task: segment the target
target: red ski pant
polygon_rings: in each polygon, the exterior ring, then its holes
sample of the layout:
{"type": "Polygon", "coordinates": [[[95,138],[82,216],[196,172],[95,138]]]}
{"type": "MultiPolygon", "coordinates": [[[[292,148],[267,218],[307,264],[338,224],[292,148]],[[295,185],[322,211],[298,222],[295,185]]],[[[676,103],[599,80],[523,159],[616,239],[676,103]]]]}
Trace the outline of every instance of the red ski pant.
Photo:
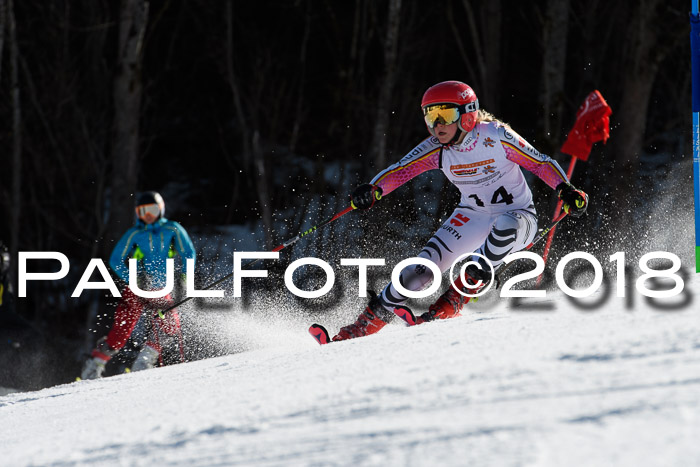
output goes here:
{"type": "MultiPolygon", "coordinates": [[[[146,307],[147,301],[137,296],[128,287],[123,290],[121,299],[116,309],[113,325],[105,340],[111,349],[118,350],[124,347],[146,307]]],[[[169,336],[179,335],[180,329],[180,320],[176,309],[168,311],[162,318],[157,314],[157,310],[146,309],[148,313],[154,313],[150,320],[150,327],[146,344],[160,352],[159,335],[160,331],[169,336]]],[[[169,294],[159,300],[172,301],[172,296],[169,294]]]]}

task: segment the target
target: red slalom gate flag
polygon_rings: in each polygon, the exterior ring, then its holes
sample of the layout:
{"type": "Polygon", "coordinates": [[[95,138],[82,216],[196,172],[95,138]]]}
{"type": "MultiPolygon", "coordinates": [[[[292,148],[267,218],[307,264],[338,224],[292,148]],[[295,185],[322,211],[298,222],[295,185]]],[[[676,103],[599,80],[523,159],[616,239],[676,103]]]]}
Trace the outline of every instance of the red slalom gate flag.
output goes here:
{"type": "Polygon", "coordinates": [[[573,127],[561,149],[561,152],[575,157],[583,161],[587,160],[591,152],[592,146],[595,142],[602,141],[606,143],[609,137],[609,117],[612,112],[610,107],[597,89],[588,95],[584,102],[577,111],[576,121],[573,127]]]}

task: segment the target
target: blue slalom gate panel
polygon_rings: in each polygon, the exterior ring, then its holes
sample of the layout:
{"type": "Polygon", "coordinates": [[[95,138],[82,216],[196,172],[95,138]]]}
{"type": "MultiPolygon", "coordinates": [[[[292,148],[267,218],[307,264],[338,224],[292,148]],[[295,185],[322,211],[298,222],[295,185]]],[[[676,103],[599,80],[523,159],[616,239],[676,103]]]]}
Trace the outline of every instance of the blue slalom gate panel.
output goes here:
{"type": "Polygon", "coordinates": [[[693,123],[693,163],[695,230],[695,246],[696,272],[700,272],[700,119],[699,115],[700,109],[700,64],[700,16],[698,13],[698,0],[692,0],[692,11],[690,16],[691,32],[691,55],[692,77],[692,101],[693,123]]]}

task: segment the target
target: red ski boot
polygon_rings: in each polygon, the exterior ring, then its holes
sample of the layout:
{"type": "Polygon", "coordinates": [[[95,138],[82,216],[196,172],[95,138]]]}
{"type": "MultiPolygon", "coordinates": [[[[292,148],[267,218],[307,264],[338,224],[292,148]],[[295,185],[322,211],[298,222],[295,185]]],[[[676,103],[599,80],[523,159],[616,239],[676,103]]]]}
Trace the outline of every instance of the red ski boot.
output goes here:
{"type": "Polygon", "coordinates": [[[465,286],[460,277],[455,280],[454,286],[452,286],[433,304],[429,307],[429,311],[422,314],[416,320],[416,324],[419,324],[437,319],[447,319],[461,316],[461,312],[463,305],[469,302],[472,297],[465,296],[459,293],[455,287],[471,295],[478,293],[487,283],[491,276],[484,271],[473,266],[469,266],[465,272],[467,283],[472,286],[481,280],[482,284],[477,288],[465,286]]]}
{"type": "Polygon", "coordinates": [[[378,316],[387,314],[379,299],[375,296],[373,296],[366,308],[359,316],[355,323],[342,328],[337,335],[333,337],[332,341],[338,341],[350,339],[373,334],[382,329],[387,323],[378,316]]]}

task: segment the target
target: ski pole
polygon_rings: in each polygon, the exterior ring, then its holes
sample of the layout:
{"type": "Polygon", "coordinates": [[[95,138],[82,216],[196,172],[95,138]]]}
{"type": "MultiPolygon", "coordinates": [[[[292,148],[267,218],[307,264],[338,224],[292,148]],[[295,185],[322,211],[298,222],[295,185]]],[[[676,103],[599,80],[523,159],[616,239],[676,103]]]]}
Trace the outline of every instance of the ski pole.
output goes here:
{"type": "MultiPolygon", "coordinates": [[[[349,206],[348,207],[322,222],[298,234],[271,250],[271,252],[278,252],[289,246],[291,246],[302,238],[331,223],[343,216],[356,208],[349,206]]],[[[233,276],[233,272],[231,272],[200,290],[209,290],[233,276]]],[[[187,297],[161,311],[162,314],[173,309],[185,303],[194,297],[187,297]]],[[[250,261],[241,267],[242,269],[246,269],[252,266],[262,259],[258,258],[250,261]]]]}

